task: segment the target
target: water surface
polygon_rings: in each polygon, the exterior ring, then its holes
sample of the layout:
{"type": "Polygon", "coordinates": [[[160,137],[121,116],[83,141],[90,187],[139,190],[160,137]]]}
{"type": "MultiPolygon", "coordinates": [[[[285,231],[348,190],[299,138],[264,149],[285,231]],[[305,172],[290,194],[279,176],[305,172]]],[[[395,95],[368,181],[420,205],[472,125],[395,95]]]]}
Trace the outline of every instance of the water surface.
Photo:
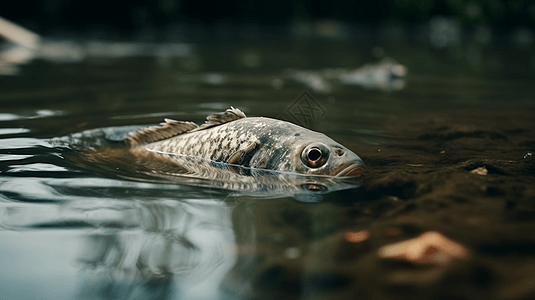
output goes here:
{"type": "MultiPolygon", "coordinates": [[[[286,193],[237,193],[226,189],[214,181],[178,180],[173,182],[140,176],[126,158],[113,161],[88,159],[87,153],[119,146],[125,133],[160,122],[164,118],[202,122],[207,115],[235,106],[250,116],[267,116],[296,122],[288,109],[306,89],[326,113],[308,117],[308,127],[326,134],[359,154],[359,146],[380,149],[382,144],[411,138],[401,133],[394,135],[385,131],[384,121],[416,112],[429,115],[446,110],[511,109],[533,108],[533,69],[512,64],[519,57],[501,56],[475,68],[464,62],[452,66],[450,56],[415,47],[412,54],[405,47],[391,54],[410,69],[404,87],[396,91],[383,91],[334,83],[330,92],[314,92],[307,86],[284,78],[284,67],[312,70],[360,65],[375,60],[355,46],[323,48],[297,56],[306,44],[287,48],[237,47],[214,59],[214,52],[201,47],[194,56],[161,62],[152,58],[133,58],[58,65],[38,61],[24,67],[21,76],[0,78],[0,241],[0,299],[241,299],[296,295],[302,298],[329,298],[349,286],[358,285],[348,272],[340,272],[335,261],[340,254],[324,246],[325,240],[334,239],[348,230],[356,230],[355,221],[359,213],[352,204],[367,202],[357,185],[330,190],[316,197],[302,198],[286,193]],[[239,62],[244,55],[246,60],[260,59],[258,66],[239,62]],[[433,68],[417,60],[424,55],[433,68]]],[[[495,53],[480,53],[484,58],[495,53]]]]}

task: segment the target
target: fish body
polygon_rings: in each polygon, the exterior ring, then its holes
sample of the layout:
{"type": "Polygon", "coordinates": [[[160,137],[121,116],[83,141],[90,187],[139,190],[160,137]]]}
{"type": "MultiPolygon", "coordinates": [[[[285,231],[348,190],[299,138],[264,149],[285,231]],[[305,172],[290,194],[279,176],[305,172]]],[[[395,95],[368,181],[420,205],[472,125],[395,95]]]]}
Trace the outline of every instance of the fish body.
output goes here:
{"type": "Polygon", "coordinates": [[[355,153],[321,133],[315,132],[288,122],[264,117],[247,117],[239,109],[231,108],[224,112],[208,116],[205,124],[199,126],[194,123],[177,121],[167,119],[161,125],[147,128],[130,135],[128,140],[132,146],[132,151],[146,151],[169,157],[174,156],[187,156],[199,158],[204,160],[255,169],[261,169],[311,175],[346,176],[357,176],[361,174],[364,163],[355,153]]]}

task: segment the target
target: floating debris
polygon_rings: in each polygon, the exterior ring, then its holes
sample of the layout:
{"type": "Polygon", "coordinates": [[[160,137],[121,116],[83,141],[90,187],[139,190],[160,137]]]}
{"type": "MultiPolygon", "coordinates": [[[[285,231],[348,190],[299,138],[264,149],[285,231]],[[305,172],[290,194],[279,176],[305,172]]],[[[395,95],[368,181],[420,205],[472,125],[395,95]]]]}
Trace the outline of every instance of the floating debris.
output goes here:
{"type": "Polygon", "coordinates": [[[525,154],[523,158],[526,159],[527,158],[531,158],[532,157],[532,153],[529,152],[525,154]]]}
{"type": "Polygon", "coordinates": [[[0,17],[0,36],[10,41],[2,45],[4,49],[0,50],[0,75],[16,75],[20,72],[18,66],[29,62],[35,57],[37,48],[39,47],[40,37],[36,34],[20,26],[0,17]]]}
{"type": "Polygon", "coordinates": [[[377,63],[367,64],[356,70],[348,72],[343,72],[339,77],[340,83],[348,85],[357,85],[370,90],[392,91],[397,90],[402,90],[405,86],[405,82],[404,78],[408,72],[407,67],[390,58],[385,58],[377,63]]]}
{"type": "Polygon", "coordinates": [[[40,36],[24,28],[5,19],[0,17],[0,35],[10,41],[20,46],[32,49],[36,49],[38,45],[40,40],[40,36]]]}
{"type": "Polygon", "coordinates": [[[292,69],[287,70],[283,71],[283,78],[292,81],[299,83],[304,85],[315,92],[322,93],[329,93],[331,90],[331,84],[329,84],[319,71],[296,70],[292,69]]]}
{"type": "Polygon", "coordinates": [[[461,245],[450,240],[440,233],[431,231],[423,234],[416,238],[393,244],[385,246],[379,249],[378,254],[380,258],[387,259],[404,260],[418,265],[431,266],[446,266],[455,260],[466,259],[468,256],[468,250],[461,245]]]}
{"type": "Polygon", "coordinates": [[[475,169],[470,172],[471,173],[479,175],[483,175],[483,176],[488,174],[488,170],[484,167],[479,167],[475,169]]]}
{"type": "Polygon", "coordinates": [[[405,86],[405,82],[404,78],[408,72],[407,67],[390,58],[385,58],[376,63],[367,64],[355,70],[350,70],[342,68],[332,69],[324,69],[319,71],[307,70],[296,70],[292,69],[283,71],[283,78],[299,83],[303,84],[315,92],[322,93],[330,93],[333,86],[337,84],[350,85],[357,85],[369,90],[379,90],[387,92],[397,90],[402,90],[405,86]]]}
{"type": "MultiPolygon", "coordinates": [[[[45,39],[34,33],[20,26],[0,17],[0,36],[8,40],[0,45],[0,75],[17,75],[20,71],[18,66],[28,63],[35,59],[40,59],[54,63],[77,63],[81,62],[87,58],[106,59],[110,59],[130,57],[155,57],[160,61],[167,63],[167,58],[180,57],[189,57],[193,55],[194,50],[192,45],[183,43],[160,43],[118,42],[105,42],[96,40],[85,42],[79,42],[68,40],[51,40],[45,39]]],[[[219,78],[208,78],[209,83],[217,84],[221,84],[219,78]]]]}

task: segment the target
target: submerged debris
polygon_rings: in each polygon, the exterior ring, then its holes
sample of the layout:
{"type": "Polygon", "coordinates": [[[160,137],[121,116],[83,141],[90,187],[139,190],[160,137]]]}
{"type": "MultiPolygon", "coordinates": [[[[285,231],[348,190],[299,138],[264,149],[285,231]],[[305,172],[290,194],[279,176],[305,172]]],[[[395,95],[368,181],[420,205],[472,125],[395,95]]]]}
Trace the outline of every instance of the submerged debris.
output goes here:
{"type": "Polygon", "coordinates": [[[433,266],[444,266],[449,264],[455,260],[468,258],[468,250],[461,245],[450,240],[440,233],[431,231],[423,234],[416,238],[389,245],[379,248],[378,256],[384,259],[389,259],[404,260],[418,265],[433,266]]]}
{"type": "Polygon", "coordinates": [[[479,167],[471,171],[471,173],[479,175],[483,175],[483,176],[488,174],[488,169],[487,171],[486,167],[479,167]]]}
{"type": "Polygon", "coordinates": [[[368,240],[370,236],[370,234],[368,230],[361,230],[363,231],[353,232],[347,232],[344,237],[347,242],[354,243],[359,243],[368,240]]]}

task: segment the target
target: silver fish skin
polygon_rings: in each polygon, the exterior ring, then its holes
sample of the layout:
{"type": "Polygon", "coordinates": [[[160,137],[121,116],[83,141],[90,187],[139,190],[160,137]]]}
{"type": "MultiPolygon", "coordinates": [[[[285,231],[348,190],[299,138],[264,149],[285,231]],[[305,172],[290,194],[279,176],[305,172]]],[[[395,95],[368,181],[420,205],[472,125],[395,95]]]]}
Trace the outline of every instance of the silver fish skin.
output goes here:
{"type": "Polygon", "coordinates": [[[222,113],[211,115],[206,123],[200,126],[190,122],[183,122],[168,120],[159,127],[152,127],[131,135],[129,139],[133,147],[137,151],[143,150],[164,155],[186,155],[213,161],[239,165],[245,167],[312,175],[349,176],[357,176],[361,174],[364,166],[362,159],[350,150],[323,134],[296,125],[289,122],[263,117],[247,117],[238,109],[232,108],[222,113]],[[171,137],[176,131],[181,133],[171,137]]]}

